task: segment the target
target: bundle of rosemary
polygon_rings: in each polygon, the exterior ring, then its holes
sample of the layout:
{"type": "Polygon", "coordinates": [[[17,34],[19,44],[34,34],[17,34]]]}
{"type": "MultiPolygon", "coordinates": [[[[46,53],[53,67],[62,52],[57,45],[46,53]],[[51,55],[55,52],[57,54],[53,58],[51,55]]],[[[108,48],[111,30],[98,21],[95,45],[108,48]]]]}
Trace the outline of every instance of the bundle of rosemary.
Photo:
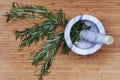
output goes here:
{"type": "MultiPolygon", "coordinates": [[[[14,2],[12,5],[12,7],[9,12],[6,13],[7,20],[5,21],[9,22],[10,20],[14,20],[25,19],[29,18],[35,20],[33,19],[37,18],[41,19],[41,17],[45,19],[42,23],[35,23],[34,26],[33,26],[22,31],[15,31],[16,37],[16,39],[21,39],[21,41],[20,48],[27,47],[25,46],[29,46],[33,43],[36,43],[41,40],[46,39],[45,45],[42,47],[40,47],[40,50],[33,53],[35,54],[33,58],[33,62],[32,64],[36,66],[40,66],[42,65],[42,68],[40,69],[39,80],[43,80],[43,76],[45,76],[48,72],[52,63],[53,59],[55,56],[59,46],[63,41],[63,45],[62,52],[64,54],[68,54],[69,49],[64,39],[64,32],[57,32],[56,30],[58,26],[61,26],[61,28],[65,28],[66,25],[68,21],[64,14],[62,10],[57,11],[59,12],[53,13],[44,7],[40,6],[26,6],[18,4],[19,3],[14,2]],[[40,62],[44,62],[44,64],[40,64],[42,63],[40,62]]],[[[76,24],[71,31],[71,39],[73,42],[81,38],[78,37],[79,30],[85,29],[84,28],[84,23],[80,21],[77,23],[76,24]],[[83,27],[80,27],[81,26],[83,27]]]]}

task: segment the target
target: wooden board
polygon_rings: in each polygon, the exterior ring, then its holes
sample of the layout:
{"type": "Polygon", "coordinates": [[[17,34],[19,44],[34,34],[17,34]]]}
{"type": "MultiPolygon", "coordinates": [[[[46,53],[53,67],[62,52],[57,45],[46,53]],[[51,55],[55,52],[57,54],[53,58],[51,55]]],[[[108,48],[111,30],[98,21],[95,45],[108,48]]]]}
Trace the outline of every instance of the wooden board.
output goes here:
{"type": "Polygon", "coordinates": [[[4,16],[6,11],[8,11],[11,7],[12,2],[18,2],[22,3],[26,5],[41,5],[46,7],[53,11],[57,10],[62,8],[68,17],[70,19],[75,16],[81,14],[90,14],[95,16],[100,19],[105,27],[106,31],[106,33],[113,36],[114,38],[114,44],[110,46],[108,46],[104,45],[99,51],[94,54],[90,56],[80,56],[72,52],[67,56],[68,55],[65,55],[61,54],[61,50],[59,50],[56,56],[51,69],[51,73],[43,79],[46,80],[120,80],[120,0],[0,0],[0,80],[37,80],[39,79],[35,76],[35,73],[36,67],[32,66],[31,63],[32,61],[28,59],[29,53],[35,50],[38,50],[41,43],[37,44],[39,45],[34,45],[30,48],[26,48],[22,51],[19,51],[19,47],[20,41],[16,41],[15,39],[14,30],[24,29],[25,27],[29,27],[32,25],[30,21],[22,20],[14,22],[15,21],[11,21],[8,23],[6,23],[6,17],[4,16]]]}

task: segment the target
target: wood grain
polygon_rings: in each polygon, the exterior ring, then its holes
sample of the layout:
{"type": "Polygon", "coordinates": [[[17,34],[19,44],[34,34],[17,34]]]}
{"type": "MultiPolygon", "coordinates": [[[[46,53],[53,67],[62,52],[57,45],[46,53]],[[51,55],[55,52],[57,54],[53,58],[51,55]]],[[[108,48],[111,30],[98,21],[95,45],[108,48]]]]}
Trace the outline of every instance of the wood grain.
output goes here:
{"type": "Polygon", "coordinates": [[[37,68],[31,65],[32,61],[28,59],[29,53],[40,48],[37,47],[43,43],[41,42],[37,45],[33,44],[31,48],[26,48],[22,51],[19,51],[19,47],[20,41],[16,41],[15,39],[14,30],[23,29],[26,27],[30,27],[32,25],[31,22],[25,20],[15,21],[17,22],[11,21],[8,23],[6,23],[6,19],[4,15],[5,15],[6,10],[7,12],[11,7],[12,2],[18,2],[23,3],[26,5],[41,5],[46,7],[53,11],[57,10],[61,8],[62,8],[70,20],[73,16],[75,16],[81,14],[90,14],[95,16],[100,19],[105,27],[106,31],[106,33],[113,36],[114,38],[114,44],[110,46],[108,46],[104,45],[99,51],[92,55],[88,56],[80,56],[72,52],[67,56],[68,55],[65,55],[61,54],[61,50],[59,50],[56,56],[51,69],[51,73],[43,79],[46,80],[120,80],[120,0],[69,0],[0,0],[0,80],[38,80],[38,79],[35,75],[34,77],[34,72],[37,68]]]}

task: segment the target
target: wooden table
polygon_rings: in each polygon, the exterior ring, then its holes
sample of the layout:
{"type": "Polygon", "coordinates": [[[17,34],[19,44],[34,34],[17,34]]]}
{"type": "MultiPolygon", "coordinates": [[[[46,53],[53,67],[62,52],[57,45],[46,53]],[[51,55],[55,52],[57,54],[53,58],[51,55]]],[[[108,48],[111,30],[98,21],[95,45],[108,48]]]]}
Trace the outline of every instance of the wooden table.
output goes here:
{"type": "Polygon", "coordinates": [[[68,17],[70,19],[75,16],[81,14],[90,14],[95,16],[101,20],[106,30],[106,33],[113,36],[114,38],[114,44],[110,46],[108,46],[104,45],[99,51],[92,55],[88,56],[80,56],[72,52],[71,51],[69,55],[65,55],[61,54],[61,50],[59,50],[56,56],[51,69],[51,73],[43,79],[46,80],[120,80],[120,0],[0,0],[0,80],[38,80],[38,79],[35,75],[34,77],[35,73],[36,67],[32,66],[31,63],[32,61],[28,59],[29,53],[40,48],[37,47],[41,44],[40,42],[37,46],[33,44],[31,48],[24,48],[24,50],[23,51],[19,51],[19,47],[20,41],[16,41],[15,39],[14,30],[18,30],[23,29],[26,27],[30,27],[32,25],[30,21],[22,20],[14,22],[15,21],[11,21],[8,23],[6,23],[6,19],[5,14],[11,7],[12,2],[18,2],[22,3],[26,5],[41,5],[46,7],[53,11],[57,10],[62,8],[68,17]]]}

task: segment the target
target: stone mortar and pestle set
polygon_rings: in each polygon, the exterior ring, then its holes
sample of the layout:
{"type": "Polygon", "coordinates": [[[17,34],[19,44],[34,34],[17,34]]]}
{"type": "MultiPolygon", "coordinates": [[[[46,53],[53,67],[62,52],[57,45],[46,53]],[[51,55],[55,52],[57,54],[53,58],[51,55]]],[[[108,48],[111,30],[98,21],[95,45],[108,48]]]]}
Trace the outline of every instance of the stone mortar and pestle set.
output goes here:
{"type": "Polygon", "coordinates": [[[99,21],[101,20],[99,20],[95,17],[91,15],[85,14],[81,14],[83,15],[79,15],[71,19],[66,26],[65,30],[64,35],[65,40],[69,48],[74,52],[80,55],[89,55],[94,53],[99,50],[102,46],[104,44],[109,45],[113,44],[113,37],[105,34],[105,30],[103,24],[99,21]],[[87,26],[91,26],[90,30],[84,30],[80,31],[79,35],[81,38],[82,39],[74,43],[73,43],[71,39],[70,34],[71,29],[76,22],[81,21],[79,20],[83,20],[84,22],[87,26]]]}

